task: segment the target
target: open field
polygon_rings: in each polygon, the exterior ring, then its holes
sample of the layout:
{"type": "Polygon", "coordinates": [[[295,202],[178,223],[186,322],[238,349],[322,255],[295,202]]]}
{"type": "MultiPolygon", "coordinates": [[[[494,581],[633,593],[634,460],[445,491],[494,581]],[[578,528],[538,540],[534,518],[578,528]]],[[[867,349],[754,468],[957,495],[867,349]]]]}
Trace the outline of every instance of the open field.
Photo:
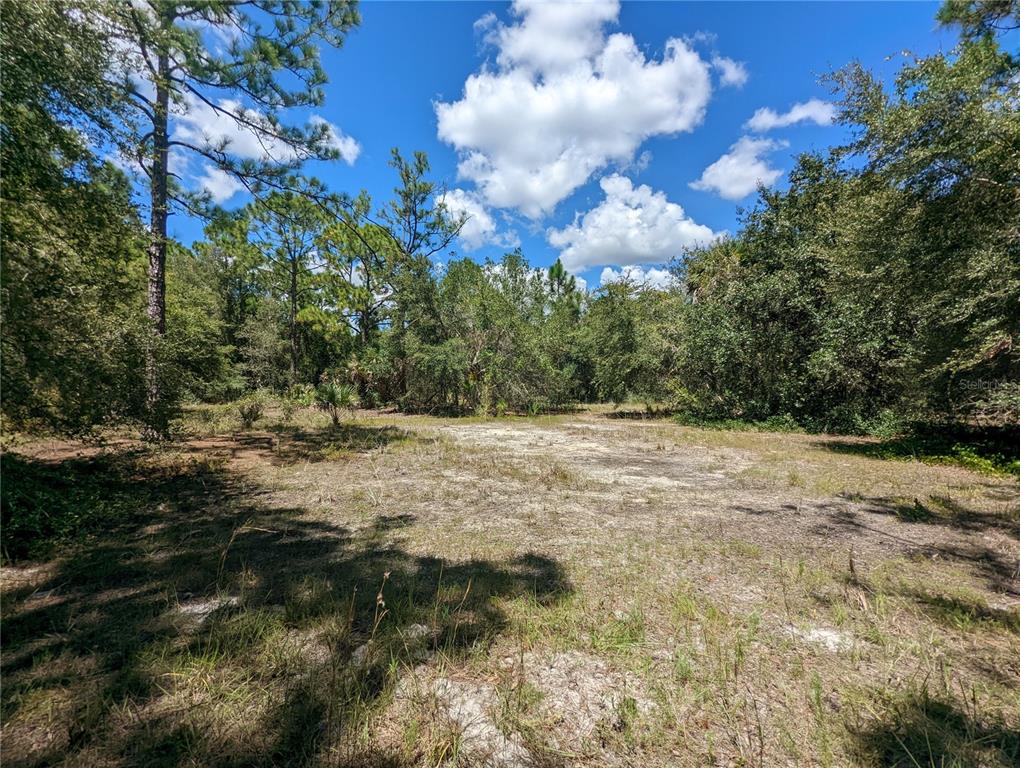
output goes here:
{"type": "Polygon", "coordinates": [[[966,469],[874,458],[865,440],[812,435],[702,430],[597,411],[529,419],[479,420],[364,414],[333,431],[322,414],[304,413],[291,425],[270,416],[245,433],[210,410],[190,414],[188,438],[158,451],[125,440],[100,448],[53,442],[26,442],[4,457],[4,480],[29,477],[102,524],[101,533],[3,568],[3,761],[5,766],[487,765],[491,766],[712,765],[1011,766],[1020,761],[1020,484],[966,469]]]}

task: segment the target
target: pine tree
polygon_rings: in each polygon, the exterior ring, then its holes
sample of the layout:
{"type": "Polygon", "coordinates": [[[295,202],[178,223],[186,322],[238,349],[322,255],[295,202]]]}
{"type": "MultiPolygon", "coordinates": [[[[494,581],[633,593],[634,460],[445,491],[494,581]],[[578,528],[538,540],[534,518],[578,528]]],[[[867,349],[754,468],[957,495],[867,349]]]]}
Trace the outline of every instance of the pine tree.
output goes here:
{"type": "Polygon", "coordinates": [[[111,130],[110,138],[143,168],[149,183],[148,314],[155,335],[147,356],[147,406],[150,435],[163,436],[167,429],[167,410],[161,394],[156,357],[159,339],[165,334],[165,273],[168,217],[172,202],[198,212],[209,199],[185,193],[176,183],[169,163],[171,151],[195,154],[252,190],[286,187],[290,173],[306,159],[337,157],[329,124],[320,120],[303,127],[286,126],[279,117],[284,109],[321,105],[326,77],[320,62],[319,42],[338,47],[359,18],[353,0],[256,0],[241,4],[226,0],[148,0],[111,4],[106,21],[122,57],[121,87],[126,100],[134,108],[131,115],[111,130]],[[203,109],[249,133],[267,150],[265,159],[237,159],[226,141],[198,140],[169,132],[172,108],[203,109]]]}

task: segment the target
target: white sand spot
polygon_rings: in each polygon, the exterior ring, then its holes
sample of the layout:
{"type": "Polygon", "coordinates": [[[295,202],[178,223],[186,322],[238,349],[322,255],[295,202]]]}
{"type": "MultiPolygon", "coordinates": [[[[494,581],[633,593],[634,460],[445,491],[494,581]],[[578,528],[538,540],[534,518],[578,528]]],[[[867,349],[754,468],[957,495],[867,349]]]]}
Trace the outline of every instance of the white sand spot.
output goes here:
{"type": "Polygon", "coordinates": [[[226,607],[236,607],[240,602],[239,598],[234,596],[193,600],[178,604],[177,612],[181,615],[202,622],[209,618],[215,612],[226,607]]]}
{"type": "Polygon", "coordinates": [[[434,697],[441,715],[457,728],[461,735],[460,756],[470,765],[486,768],[525,768],[534,762],[518,734],[505,735],[496,724],[491,714],[498,708],[498,696],[493,686],[483,683],[473,683],[440,678],[427,683],[415,674],[401,680],[396,693],[398,698],[420,699],[422,695],[434,697]]]}
{"type": "Polygon", "coordinates": [[[835,630],[824,628],[816,628],[802,629],[789,625],[786,630],[793,636],[809,643],[821,646],[834,653],[848,650],[854,645],[851,637],[835,630]]]}
{"type": "Polygon", "coordinates": [[[511,447],[513,458],[538,460],[552,457],[582,477],[603,485],[665,490],[725,487],[732,483],[729,473],[749,466],[749,460],[742,452],[720,447],[711,451],[672,450],[649,456],[646,442],[629,438],[621,427],[585,424],[575,424],[567,428],[517,427],[501,423],[446,425],[443,430],[457,441],[479,447],[504,451],[511,447]],[[608,434],[614,439],[605,440],[608,434]]]}
{"type": "Polygon", "coordinates": [[[371,643],[365,643],[354,650],[351,657],[351,662],[353,666],[358,667],[363,666],[368,659],[371,648],[371,643]]]}
{"type": "Polygon", "coordinates": [[[462,739],[462,750],[482,765],[494,768],[516,768],[529,765],[531,760],[518,735],[507,736],[497,726],[489,714],[497,704],[497,696],[492,686],[441,679],[434,684],[434,692],[445,709],[446,716],[460,728],[462,739]]]}
{"type": "Polygon", "coordinates": [[[556,723],[555,738],[562,748],[576,748],[596,735],[599,728],[618,728],[624,721],[626,704],[632,702],[638,714],[647,715],[653,708],[652,702],[645,696],[640,681],[631,674],[613,671],[603,660],[577,651],[570,651],[543,657],[528,653],[524,657],[524,675],[544,694],[540,706],[546,716],[556,723]]]}

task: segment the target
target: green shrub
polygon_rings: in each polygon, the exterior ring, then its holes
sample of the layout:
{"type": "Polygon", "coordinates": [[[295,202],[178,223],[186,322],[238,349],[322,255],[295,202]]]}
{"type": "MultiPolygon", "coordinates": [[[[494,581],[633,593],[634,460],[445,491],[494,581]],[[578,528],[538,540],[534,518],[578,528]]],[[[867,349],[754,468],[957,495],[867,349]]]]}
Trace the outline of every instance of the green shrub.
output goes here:
{"type": "Polygon", "coordinates": [[[803,431],[803,427],[789,414],[782,414],[769,417],[758,423],[758,427],[761,431],[778,432],[794,432],[803,431]]]}
{"type": "Polygon", "coordinates": [[[3,477],[0,499],[2,523],[0,530],[4,561],[45,556],[58,544],[97,530],[105,530],[128,517],[138,506],[137,499],[123,494],[114,464],[103,458],[87,461],[73,461],[54,466],[12,453],[5,453],[0,460],[3,477]]]}
{"type": "Polygon", "coordinates": [[[315,392],[314,388],[306,384],[295,384],[289,388],[280,401],[280,405],[284,421],[289,423],[293,419],[294,415],[299,409],[311,406],[315,401],[315,392]]]}
{"type": "Polygon", "coordinates": [[[991,475],[1020,477],[1020,432],[1012,428],[978,428],[940,424],[933,425],[915,424],[898,435],[877,444],[865,445],[860,450],[865,453],[882,458],[915,460],[933,464],[953,464],[991,475]]]}
{"type": "Polygon", "coordinates": [[[248,395],[241,399],[237,403],[237,408],[242,427],[249,430],[264,415],[265,403],[263,395],[259,392],[255,392],[248,395]]]}
{"type": "Polygon", "coordinates": [[[338,426],[340,422],[340,416],[343,411],[348,411],[352,413],[357,406],[357,396],[355,388],[351,385],[327,380],[316,389],[316,401],[319,407],[329,413],[333,425],[338,426]]]}
{"type": "Polygon", "coordinates": [[[863,422],[863,432],[868,435],[884,439],[890,439],[904,433],[909,425],[901,416],[891,409],[885,409],[872,418],[863,422]]]}
{"type": "Polygon", "coordinates": [[[297,403],[300,407],[311,407],[316,402],[316,389],[311,385],[306,383],[304,384],[296,384],[290,387],[285,394],[285,398],[297,403]]]}

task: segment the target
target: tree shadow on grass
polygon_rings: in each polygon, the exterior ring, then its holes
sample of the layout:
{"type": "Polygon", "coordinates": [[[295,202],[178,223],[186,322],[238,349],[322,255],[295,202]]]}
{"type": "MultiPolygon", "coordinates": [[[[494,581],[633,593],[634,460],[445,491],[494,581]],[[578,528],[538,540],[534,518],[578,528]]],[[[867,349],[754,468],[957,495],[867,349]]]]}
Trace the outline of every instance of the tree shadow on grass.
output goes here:
{"type": "MultiPolygon", "coordinates": [[[[901,535],[895,527],[878,525],[867,513],[889,515],[904,519],[904,513],[896,510],[894,500],[865,499],[859,496],[845,497],[855,503],[865,502],[871,505],[859,509],[838,501],[828,501],[755,507],[744,505],[733,505],[729,509],[750,516],[772,516],[793,521],[807,533],[833,544],[842,540],[848,551],[858,542],[873,539],[885,542],[888,547],[905,555],[937,558],[963,563],[978,577],[983,580],[990,591],[1020,597],[1020,583],[1017,579],[1020,563],[1002,547],[989,546],[983,536],[936,537],[929,541],[918,541],[906,527],[901,535]]],[[[980,533],[999,526],[994,516],[977,513],[979,522],[957,527],[967,532],[980,533]]],[[[943,525],[951,525],[951,521],[942,521],[943,525]]],[[[915,522],[917,514],[911,510],[915,522]]],[[[923,523],[937,524],[936,520],[923,523]]]]}
{"type": "Polygon", "coordinates": [[[1020,635],[1020,616],[1017,612],[990,607],[982,602],[968,597],[958,595],[954,596],[934,594],[920,590],[911,590],[904,593],[907,597],[912,598],[926,613],[940,623],[950,628],[963,631],[974,629],[988,628],[1020,635]]]}
{"type": "Polygon", "coordinates": [[[872,440],[823,439],[815,442],[815,446],[836,452],[878,459],[911,459],[936,463],[951,463],[986,472],[992,471],[1011,475],[1020,480],[1020,427],[978,428],[923,425],[908,434],[880,441],[872,440]]]}
{"type": "Polygon", "coordinates": [[[678,411],[675,409],[662,407],[664,408],[638,409],[625,409],[608,411],[602,414],[603,418],[617,420],[635,420],[639,421],[650,420],[664,420],[676,415],[678,411]]]}
{"type": "Polygon", "coordinates": [[[1017,765],[1020,758],[1020,732],[995,722],[975,718],[950,702],[930,697],[924,692],[914,692],[884,701],[878,708],[877,717],[850,731],[857,748],[859,763],[865,766],[915,768],[919,766],[957,767],[984,766],[997,768],[1017,765]]]}
{"type": "MultiPolygon", "coordinates": [[[[923,499],[917,498],[909,499],[887,496],[864,496],[856,495],[843,495],[847,500],[862,504],[865,511],[895,517],[904,522],[936,525],[974,533],[996,530],[1020,541],[1020,517],[1007,509],[1007,513],[1001,515],[972,507],[958,500],[945,496],[930,495],[923,499]]],[[[1010,497],[1020,505],[1020,491],[1010,497]]],[[[1002,498],[1008,502],[1011,498],[1002,498]]]]}
{"type": "MultiPolygon", "coordinates": [[[[850,544],[856,536],[875,536],[886,540],[908,554],[916,554],[966,563],[987,585],[990,590],[1020,596],[1020,589],[1016,577],[1018,564],[1014,558],[996,548],[987,545],[978,536],[966,541],[918,542],[907,536],[901,536],[870,524],[865,514],[859,511],[841,506],[821,505],[827,512],[823,521],[814,525],[811,530],[817,535],[831,537],[838,535],[847,536],[850,544]]],[[[872,508],[867,508],[864,512],[877,512],[872,508]]],[[[896,514],[891,509],[884,514],[896,514]]]]}
{"type": "Polygon", "coordinates": [[[273,462],[286,465],[306,461],[334,460],[398,445],[413,443],[427,445],[435,442],[435,438],[424,438],[409,430],[389,425],[372,425],[347,422],[334,427],[314,431],[286,428],[277,431],[279,443],[273,462]]]}
{"type": "Polygon", "coordinates": [[[310,430],[292,426],[277,426],[270,432],[248,432],[197,438],[185,444],[185,450],[194,456],[215,455],[232,458],[248,455],[266,459],[277,466],[288,466],[296,463],[344,460],[392,446],[413,443],[426,445],[435,442],[435,438],[423,438],[412,431],[389,425],[378,425],[347,422],[339,425],[316,430],[310,430]]]}
{"type": "MultiPolygon", "coordinates": [[[[93,765],[146,766],[208,765],[214,766],[345,765],[396,765],[419,758],[411,752],[373,750],[363,738],[370,714],[384,705],[398,667],[441,653],[451,659],[485,646],[508,626],[502,601],[521,597],[550,606],[572,590],[559,565],[548,557],[529,555],[498,561],[451,562],[408,552],[388,537],[390,530],[413,528],[415,518],[399,513],[379,517],[375,524],[357,532],[299,508],[276,506],[263,490],[217,463],[191,457],[170,462],[143,452],[80,462],[39,463],[23,457],[5,463],[4,494],[19,500],[13,515],[28,515],[32,492],[23,485],[60,477],[61,514],[74,509],[93,534],[49,564],[43,581],[4,590],[3,669],[4,766],[39,766],[60,761],[93,765]]],[[[35,499],[43,503],[57,497],[41,492],[35,499]]]]}

